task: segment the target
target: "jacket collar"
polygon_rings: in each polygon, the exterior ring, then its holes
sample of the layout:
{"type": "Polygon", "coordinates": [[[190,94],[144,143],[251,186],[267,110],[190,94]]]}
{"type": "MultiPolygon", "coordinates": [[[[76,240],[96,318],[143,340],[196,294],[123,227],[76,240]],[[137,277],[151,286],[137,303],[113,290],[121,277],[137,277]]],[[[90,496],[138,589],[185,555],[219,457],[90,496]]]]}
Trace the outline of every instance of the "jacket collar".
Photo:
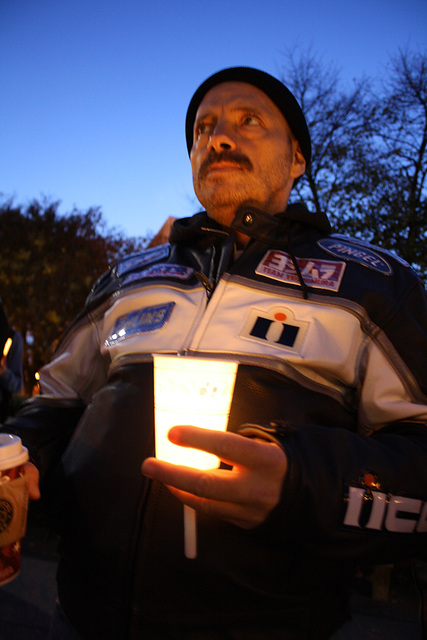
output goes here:
{"type": "Polygon", "coordinates": [[[243,207],[239,209],[235,218],[232,224],[232,228],[251,237],[270,244],[288,240],[290,229],[294,238],[305,232],[310,228],[328,233],[332,230],[329,221],[326,215],[322,213],[312,213],[301,203],[296,203],[288,206],[285,211],[276,215],[272,216],[252,207],[243,207]]]}
{"type": "MultiPolygon", "coordinates": [[[[332,230],[327,216],[322,213],[312,213],[301,203],[295,203],[288,206],[284,212],[273,216],[253,207],[246,206],[239,209],[232,223],[231,228],[260,241],[270,244],[288,240],[290,227],[292,229],[292,235],[295,239],[310,228],[327,233],[332,230]]],[[[230,231],[220,225],[205,212],[200,212],[189,218],[175,220],[170,237],[170,243],[193,241],[198,240],[201,244],[204,240],[208,244],[212,242],[212,234],[219,239],[230,235],[230,231]]]]}

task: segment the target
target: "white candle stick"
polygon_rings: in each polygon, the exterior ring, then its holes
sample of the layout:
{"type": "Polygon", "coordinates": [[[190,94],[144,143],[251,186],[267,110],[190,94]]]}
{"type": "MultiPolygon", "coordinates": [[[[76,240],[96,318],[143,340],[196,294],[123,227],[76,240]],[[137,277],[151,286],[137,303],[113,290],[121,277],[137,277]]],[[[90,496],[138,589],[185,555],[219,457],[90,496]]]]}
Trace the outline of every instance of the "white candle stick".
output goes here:
{"type": "Polygon", "coordinates": [[[184,550],[185,556],[189,559],[195,559],[197,556],[197,515],[194,509],[184,504],[184,550]]]}

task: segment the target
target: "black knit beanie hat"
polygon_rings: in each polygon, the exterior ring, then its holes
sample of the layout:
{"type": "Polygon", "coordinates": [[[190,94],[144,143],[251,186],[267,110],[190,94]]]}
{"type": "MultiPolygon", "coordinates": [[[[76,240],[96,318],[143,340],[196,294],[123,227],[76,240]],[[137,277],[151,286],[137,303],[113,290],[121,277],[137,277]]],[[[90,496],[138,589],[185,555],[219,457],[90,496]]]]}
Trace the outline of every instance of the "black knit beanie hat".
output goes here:
{"type": "Polygon", "coordinates": [[[192,97],[187,111],[186,122],[186,138],[189,155],[193,144],[193,131],[196,114],[199,106],[206,93],[215,86],[227,81],[245,82],[255,86],[260,89],[273,101],[283,114],[292,132],[299,143],[308,167],[311,157],[311,139],[304,115],[295,97],[284,84],[274,77],[263,71],[248,67],[231,67],[220,71],[214,74],[201,84],[192,97]]]}

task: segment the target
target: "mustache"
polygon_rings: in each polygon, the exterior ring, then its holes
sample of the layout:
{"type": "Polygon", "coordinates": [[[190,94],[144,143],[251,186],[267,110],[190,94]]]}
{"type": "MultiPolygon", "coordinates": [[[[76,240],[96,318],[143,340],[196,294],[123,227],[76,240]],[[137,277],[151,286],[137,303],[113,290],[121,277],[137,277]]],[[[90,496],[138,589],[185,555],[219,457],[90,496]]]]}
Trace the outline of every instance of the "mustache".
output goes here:
{"type": "Polygon", "coordinates": [[[219,162],[225,161],[232,162],[250,171],[254,168],[249,158],[240,152],[236,151],[225,150],[219,153],[213,150],[212,149],[201,165],[199,171],[199,175],[200,177],[209,170],[210,166],[219,162]]]}

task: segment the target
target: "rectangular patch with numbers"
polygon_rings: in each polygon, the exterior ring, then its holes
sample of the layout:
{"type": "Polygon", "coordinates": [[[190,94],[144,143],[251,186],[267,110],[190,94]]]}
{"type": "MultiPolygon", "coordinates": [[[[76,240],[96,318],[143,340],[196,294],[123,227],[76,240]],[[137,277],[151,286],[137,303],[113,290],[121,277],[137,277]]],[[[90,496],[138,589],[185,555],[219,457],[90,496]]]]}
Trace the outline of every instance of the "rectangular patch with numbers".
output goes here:
{"type": "MultiPolygon", "coordinates": [[[[308,287],[329,290],[338,292],[344,272],[346,266],[344,262],[305,258],[295,258],[300,269],[304,281],[308,287]]],[[[298,276],[290,255],[285,252],[277,250],[269,250],[263,258],[256,269],[257,274],[279,281],[297,285],[300,284],[298,276]]]]}

